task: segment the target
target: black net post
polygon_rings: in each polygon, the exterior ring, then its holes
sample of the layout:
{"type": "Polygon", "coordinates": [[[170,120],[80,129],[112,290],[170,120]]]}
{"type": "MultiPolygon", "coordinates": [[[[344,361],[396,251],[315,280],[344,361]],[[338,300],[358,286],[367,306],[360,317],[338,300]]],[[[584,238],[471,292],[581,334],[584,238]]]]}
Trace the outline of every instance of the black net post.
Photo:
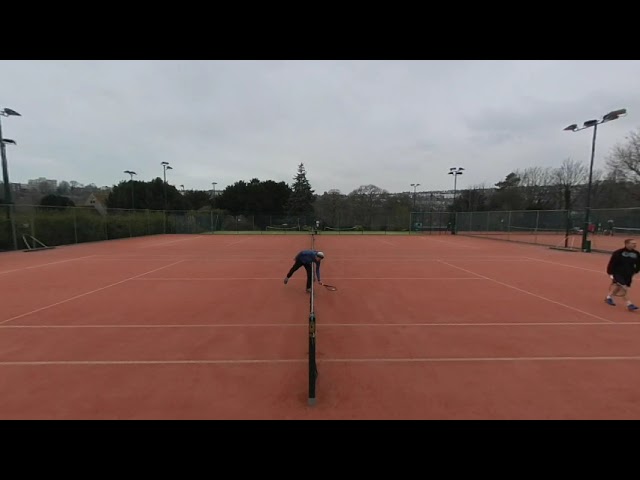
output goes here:
{"type": "Polygon", "coordinates": [[[317,373],[316,360],[316,325],[315,314],[312,312],[309,317],[309,343],[308,347],[309,353],[308,371],[309,381],[308,404],[311,406],[315,405],[316,401],[316,382],[318,371],[317,373]]]}

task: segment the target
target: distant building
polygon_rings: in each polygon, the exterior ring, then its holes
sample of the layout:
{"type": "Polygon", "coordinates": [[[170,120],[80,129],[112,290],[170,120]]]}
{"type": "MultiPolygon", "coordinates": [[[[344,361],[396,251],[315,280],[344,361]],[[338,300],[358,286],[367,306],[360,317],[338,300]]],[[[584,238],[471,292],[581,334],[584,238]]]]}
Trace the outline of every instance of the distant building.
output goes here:
{"type": "Polygon", "coordinates": [[[46,177],[38,177],[40,178],[28,180],[28,186],[32,188],[50,191],[55,191],[58,185],[58,181],[45,178],[46,177]]]}

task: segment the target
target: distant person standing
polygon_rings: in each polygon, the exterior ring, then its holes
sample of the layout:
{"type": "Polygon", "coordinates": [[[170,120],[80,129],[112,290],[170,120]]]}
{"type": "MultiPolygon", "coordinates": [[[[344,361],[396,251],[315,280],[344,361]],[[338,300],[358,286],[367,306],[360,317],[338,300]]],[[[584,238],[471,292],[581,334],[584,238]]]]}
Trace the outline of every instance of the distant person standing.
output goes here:
{"type": "Polygon", "coordinates": [[[612,306],[616,305],[612,297],[618,293],[622,293],[622,297],[626,302],[627,308],[630,312],[639,309],[629,299],[627,295],[628,291],[632,283],[632,277],[640,271],[640,253],[636,249],[636,242],[632,239],[626,239],[624,242],[624,247],[613,252],[607,266],[607,273],[610,277],[611,283],[608,294],[605,299],[606,303],[612,306]]]}

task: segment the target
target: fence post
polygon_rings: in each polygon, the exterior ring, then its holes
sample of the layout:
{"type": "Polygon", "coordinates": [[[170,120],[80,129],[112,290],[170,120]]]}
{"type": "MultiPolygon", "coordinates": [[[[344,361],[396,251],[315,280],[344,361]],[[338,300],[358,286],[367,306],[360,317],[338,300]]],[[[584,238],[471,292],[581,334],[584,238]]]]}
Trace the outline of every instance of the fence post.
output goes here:
{"type": "Polygon", "coordinates": [[[568,248],[569,237],[570,233],[570,227],[571,223],[570,218],[570,210],[568,209],[566,210],[565,221],[565,240],[564,244],[565,248],[568,248]]]}
{"type": "Polygon", "coordinates": [[[17,238],[16,221],[15,219],[17,211],[16,213],[15,203],[9,204],[9,208],[11,212],[11,226],[14,248],[14,250],[18,250],[18,242],[17,238]]]}
{"type": "Polygon", "coordinates": [[[77,216],[76,210],[77,212],[77,207],[70,207],[68,208],[72,208],[73,213],[74,227],[74,234],[75,242],[77,245],[78,241],[77,216]]]}

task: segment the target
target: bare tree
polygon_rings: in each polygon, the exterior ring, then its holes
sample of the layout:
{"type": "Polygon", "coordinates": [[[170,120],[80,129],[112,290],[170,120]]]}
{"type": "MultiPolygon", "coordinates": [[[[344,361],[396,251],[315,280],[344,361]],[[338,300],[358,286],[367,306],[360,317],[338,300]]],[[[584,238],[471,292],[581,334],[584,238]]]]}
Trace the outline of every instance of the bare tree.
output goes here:
{"type": "Polygon", "coordinates": [[[545,167],[535,166],[526,168],[524,171],[515,173],[521,178],[519,186],[522,188],[525,205],[525,208],[530,208],[541,209],[548,208],[550,204],[549,188],[554,182],[554,170],[550,167],[545,167]]]}
{"type": "Polygon", "coordinates": [[[362,225],[370,227],[375,213],[382,206],[384,198],[388,192],[374,185],[362,185],[357,189],[348,194],[350,202],[353,206],[354,212],[357,221],[362,225]]]}
{"type": "Polygon", "coordinates": [[[342,194],[339,189],[332,189],[327,192],[324,192],[323,195],[317,197],[314,206],[316,215],[325,223],[332,227],[336,227],[340,225],[341,217],[344,217],[345,213],[345,200],[346,196],[342,194]]]}
{"type": "Polygon", "coordinates": [[[618,179],[631,180],[636,182],[640,180],[640,127],[637,130],[632,132],[625,138],[625,142],[615,145],[607,160],[607,164],[610,173],[613,173],[618,179]]]}
{"type": "Polygon", "coordinates": [[[455,211],[481,211],[486,209],[487,199],[487,191],[488,189],[485,183],[470,186],[468,189],[461,191],[457,198],[456,198],[454,207],[455,211]]]}
{"type": "Polygon", "coordinates": [[[575,161],[570,158],[566,158],[563,162],[561,166],[554,170],[554,185],[557,187],[563,201],[563,208],[569,211],[572,207],[572,194],[575,190],[576,186],[582,185],[587,181],[588,175],[588,168],[583,163],[575,161]]]}

